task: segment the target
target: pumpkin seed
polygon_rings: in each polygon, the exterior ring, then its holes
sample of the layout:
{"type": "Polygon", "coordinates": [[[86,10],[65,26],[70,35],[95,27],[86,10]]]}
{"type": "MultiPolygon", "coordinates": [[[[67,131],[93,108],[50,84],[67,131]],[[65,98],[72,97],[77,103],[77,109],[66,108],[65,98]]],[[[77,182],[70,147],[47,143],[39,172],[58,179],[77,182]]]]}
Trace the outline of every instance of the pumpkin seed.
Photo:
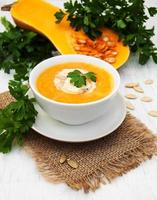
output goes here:
{"type": "Polygon", "coordinates": [[[147,85],[153,84],[155,82],[151,79],[147,79],[149,80],[145,80],[144,83],[147,85]]]}
{"type": "Polygon", "coordinates": [[[77,42],[79,44],[86,44],[86,40],[80,39],[78,39],[77,42]]]}
{"type": "Polygon", "coordinates": [[[94,57],[99,58],[104,54],[98,53],[94,55],[94,57]]]}
{"type": "Polygon", "coordinates": [[[132,88],[137,92],[142,93],[144,93],[144,91],[140,86],[136,86],[132,88]]]}
{"type": "Polygon", "coordinates": [[[115,63],[116,59],[113,57],[107,57],[109,58],[105,58],[105,62],[106,61],[110,63],[115,63]]]}
{"type": "Polygon", "coordinates": [[[96,49],[99,51],[104,50],[102,49],[106,48],[106,44],[104,43],[105,44],[98,45],[96,49]]]}
{"type": "Polygon", "coordinates": [[[114,56],[118,54],[118,52],[114,50],[112,50],[111,54],[114,56]]]}
{"type": "Polygon", "coordinates": [[[78,163],[76,161],[69,159],[67,159],[67,162],[69,166],[75,169],[78,168],[78,163]]]}
{"type": "Polygon", "coordinates": [[[149,115],[153,117],[157,117],[157,110],[152,110],[148,112],[149,115]]]}
{"type": "Polygon", "coordinates": [[[141,101],[146,102],[151,102],[152,100],[152,98],[147,96],[145,96],[141,98],[141,101]]]}
{"type": "Polygon", "coordinates": [[[105,53],[105,55],[106,57],[110,55],[111,55],[112,51],[113,50],[107,50],[105,53]]]}
{"type": "Polygon", "coordinates": [[[103,36],[103,40],[106,42],[110,41],[108,40],[110,39],[106,36],[103,36]]]}
{"type": "Polygon", "coordinates": [[[126,107],[130,110],[135,110],[135,108],[133,104],[128,101],[126,103],[126,107]]]}
{"type": "Polygon", "coordinates": [[[107,44],[107,46],[111,47],[115,46],[115,42],[112,41],[108,41],[107,44]]]}
{"type": "Polygon", "coordinates": [[[80,47],[76,46],[73,48],[77,51],[80,50],[80,47]]]}
{"type": "Polygon", "coordinates": [[[67,158],[66,159],[66,155],[62,154],[59,161],[62,165],[66,160],[67,158]]]}
{"type": "Polygon", "coordinates": [[[125,87],[128,88],[133,88],[139,86],[139,83],[132,82],[130,83],[125,84],[125,87]]]}
{"type": "Polygon", "coordinates": [[[137,96],[133,94],[127,94],[125,97],[129,99],[137,99],[137,96]]]}
{"type": "Polygon", "coordinates": [[[91,52],[92,49],[88,47],[84,46],[80,46],[80,47],[79,51],[83,53],[87,52],[91,52]]]}

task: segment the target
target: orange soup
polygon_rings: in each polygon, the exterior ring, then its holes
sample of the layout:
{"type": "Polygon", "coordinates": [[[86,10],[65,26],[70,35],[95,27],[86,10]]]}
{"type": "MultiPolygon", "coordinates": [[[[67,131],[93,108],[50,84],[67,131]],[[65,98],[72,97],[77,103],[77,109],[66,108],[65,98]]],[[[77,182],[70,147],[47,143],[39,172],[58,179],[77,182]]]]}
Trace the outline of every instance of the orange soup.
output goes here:
{"type": "Polygon", "coordinates": [[[94,65],[86,63],[76,62],[67,62],[69,63],[64,63],[56,65],[52,67],[50,67],[41,73],[37,79],[36,84],[38,91],[44,96],[55,101],[59,102],[75,104],[86,103],[95,101],[103,98],[110,94],[112,92],[114,85],[114,81],[112,75],[107,71],[94,65]],[[89,80],[85,80],[87,85],[80,88],[75,87],[69,80],[68,76],[65,77],[65,73],[66,74],[75,70],[79,70],[82,74],[90,72],[94,73],[96,77],[96,81],[89,80]]]}

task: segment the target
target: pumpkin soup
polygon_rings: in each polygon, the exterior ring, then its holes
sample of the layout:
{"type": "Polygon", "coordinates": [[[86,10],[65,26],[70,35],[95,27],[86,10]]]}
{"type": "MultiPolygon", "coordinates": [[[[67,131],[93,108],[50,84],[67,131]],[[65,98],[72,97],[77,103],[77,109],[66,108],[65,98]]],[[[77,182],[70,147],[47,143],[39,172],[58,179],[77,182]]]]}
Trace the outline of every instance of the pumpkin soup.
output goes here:
{"type": "Polygon", "coordinates": [[[55,101],[66,103],[77,104],[82,103],[86,103],[94,101],[101,99],[105,97],[111,93],[114,85],[114,81],[112,75],[107,71],[94,65],[86,63],[76,62],[67,62],[69,63],[64,63],[56,65],[45,70],[41,73],[37,79],[36,84],[38,91],[44,96],[55,101]]]}

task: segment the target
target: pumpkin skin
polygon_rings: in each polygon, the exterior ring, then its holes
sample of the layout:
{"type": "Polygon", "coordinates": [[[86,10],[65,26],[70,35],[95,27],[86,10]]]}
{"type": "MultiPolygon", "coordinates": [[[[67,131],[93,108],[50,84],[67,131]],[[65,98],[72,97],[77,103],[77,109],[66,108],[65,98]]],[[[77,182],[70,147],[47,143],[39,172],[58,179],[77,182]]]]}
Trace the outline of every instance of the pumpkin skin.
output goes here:
{"type": "MultiPolygon", "coordinates": [[[[35,31],[36,31],[42,34],[50,40],[61,54],[76,54],[72,41],[72,39],[71,35],[74,31],[70,26],[68,21],[67,21],[65,17],[62,22],[60,24],[56,24],[55,22],[56,20],[54,15],[59,8],[58,8],[47,2],[43,0],[19,0],[14,4],[11,9],[11,14],[17,25],[23,28],[29,29],[35,31]]],[[[128,58],[130,53],[129,48],[128,46],[124,46],[123,43],[118,41],[118,35],[111,30],[107,28],[104,28],[103,31],[106,35],[111,37],[116,41],[116,45],[115,49],[119,52],[116,58],[116,62],[112,64],[115,68],[119,68],[121,65],[125,63],[128,58]]],[[[79,31],[80,36],[85,34],[81,31],[79,31]]]]}

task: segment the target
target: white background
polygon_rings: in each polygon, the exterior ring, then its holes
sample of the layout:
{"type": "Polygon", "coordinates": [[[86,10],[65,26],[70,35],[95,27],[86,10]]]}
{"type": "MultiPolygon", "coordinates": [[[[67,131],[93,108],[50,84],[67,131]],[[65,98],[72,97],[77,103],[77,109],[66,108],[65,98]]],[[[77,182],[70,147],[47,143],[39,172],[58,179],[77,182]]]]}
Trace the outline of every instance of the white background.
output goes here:
{"type": "MultiPolygon", "coordinates": [[[[65,200],[114,200],[157,200],[157,157],[143,163],[139,167],[123,176],[116,179],[110,184],[103,186],[94,193],[84,194],[83,191],[74,191],[64,184],[54,184],[46,182],[37,170],[33,159],[20,148],[14,148],[12,152],[6,155],[0,154],[0,200],[65,200]]],[[[144,66],[138,65],[137,59],[134,55],[129,60],[119,71],[122,80],[120,92],[124,95],[132,90],[124,88],[124,84],[128,82],[140,82],[145,91],[145,95],[151,96],[153,99],[153,103],[143,103],[138,99],[132,101],[136,107],[135,111],[131,112],[140,119],[155,133],[157,133],[157,118],[153,118],[147,115],[147,111],[153,109],[157,109],[157,65],[151,61],[144,66]],[[152,78],[155,82],[153,85],[145,86],[143,80],[152,78]]],[[[11,76],[7,75],[0,71],[0,92],[7,90],[7,83],[11,76]]],[[[156,37],[154,37],[154,41],[157,45],[157,17],[155,17],[149,20],[148,27],[155,26],[156,37]]],[[[150,6],[157,5],[157,0],[150,0],[145,3],[150,6]]],[[[62,0],[50,0],[57,5],[62,5],[62,0]]],[[[0,6],[9,2],[11,2],[6,0],[0,0],[0,6]]],[[[5,15],[10,18],[8,12],[0,12],[0,16],[5,15]]],[[[143,95],[138,94],[139,97],[143,95]]]]}

